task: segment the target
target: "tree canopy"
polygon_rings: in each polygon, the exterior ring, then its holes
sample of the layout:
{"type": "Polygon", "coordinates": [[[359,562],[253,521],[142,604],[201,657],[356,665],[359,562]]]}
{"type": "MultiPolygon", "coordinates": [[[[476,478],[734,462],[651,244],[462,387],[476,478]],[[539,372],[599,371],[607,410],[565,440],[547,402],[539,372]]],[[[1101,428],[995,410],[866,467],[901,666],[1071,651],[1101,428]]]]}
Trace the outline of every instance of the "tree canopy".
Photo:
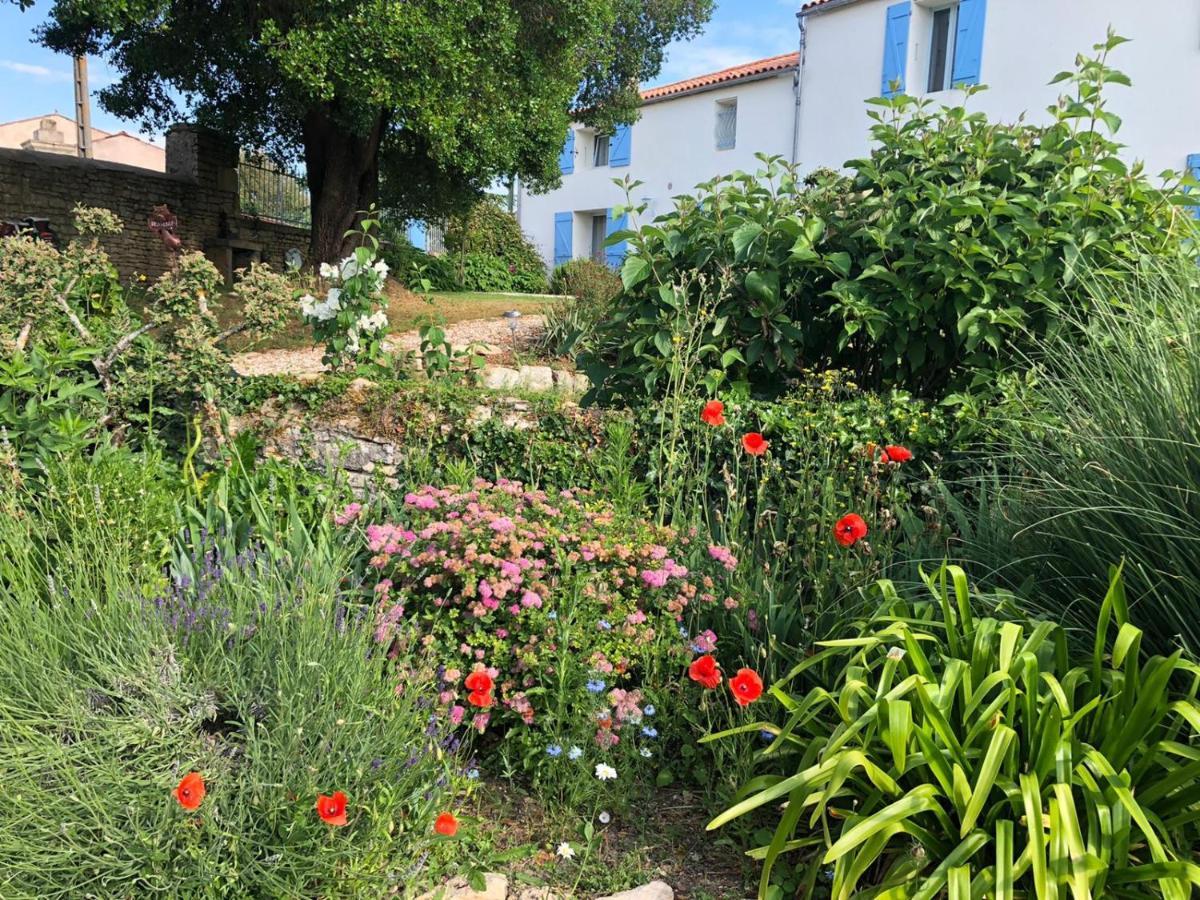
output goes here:
{"type": "Polygon", "coordinates": [[[39,37],[46,46],[66,53],[102,55],[121,77],[98,92],[101,105],[111,112],[159,129],[185,116],[225,133],[243,145],[305,163],[313,203],[313,252],[321,260],[335,255],[356,211],[377,200],[409,216],[435,216],[458,208],[498,178],[520,177],[535,188],[553,187],[559,177],[556,160],[572,117],[602,129],[636,118],[638,83],[658,73],[668,42],[695,34],[711,14],[711,0],[240,0],[55,0],[39,37]]]}

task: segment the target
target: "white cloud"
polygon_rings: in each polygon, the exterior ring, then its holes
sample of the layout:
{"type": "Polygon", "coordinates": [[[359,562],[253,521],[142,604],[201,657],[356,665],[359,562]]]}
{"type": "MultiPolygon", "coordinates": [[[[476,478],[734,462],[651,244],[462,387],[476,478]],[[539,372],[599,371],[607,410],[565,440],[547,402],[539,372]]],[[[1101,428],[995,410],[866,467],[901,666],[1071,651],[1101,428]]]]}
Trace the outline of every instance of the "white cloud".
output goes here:
{"type": "Polygon", "coordinates": [[[70,82],[72,78],[70,71],[49,68],[45,66],[25,63],[11,60],[0,60],[0,67],[41,81],[52,82],[70,82]]]}
{"type": "Polygon", "coordinates": [[[758,59],[797,50],[799,37],[797,27],[785,16],[780,25],[773,27],[758,27],[744,23],[714,23],[708,32],[689,42],[675,42],[668,47],[665,62],[659,75],[652,84],[663,84],[738,65],[758,59]]]}

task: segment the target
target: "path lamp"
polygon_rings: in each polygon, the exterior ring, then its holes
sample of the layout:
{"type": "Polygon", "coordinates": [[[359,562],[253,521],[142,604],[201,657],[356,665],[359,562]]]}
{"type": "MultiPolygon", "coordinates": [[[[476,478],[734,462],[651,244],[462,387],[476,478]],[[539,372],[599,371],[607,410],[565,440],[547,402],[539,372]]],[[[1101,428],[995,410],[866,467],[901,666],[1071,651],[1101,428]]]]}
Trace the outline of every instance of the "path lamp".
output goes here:
{"type": "Polygon", "coordinates": [[[511,336],[515,361],[518,353],[516,337],[517,328],[522,314],[519,310],[513,310],[505,311],[501,316],[506,320],[511,336]]]}

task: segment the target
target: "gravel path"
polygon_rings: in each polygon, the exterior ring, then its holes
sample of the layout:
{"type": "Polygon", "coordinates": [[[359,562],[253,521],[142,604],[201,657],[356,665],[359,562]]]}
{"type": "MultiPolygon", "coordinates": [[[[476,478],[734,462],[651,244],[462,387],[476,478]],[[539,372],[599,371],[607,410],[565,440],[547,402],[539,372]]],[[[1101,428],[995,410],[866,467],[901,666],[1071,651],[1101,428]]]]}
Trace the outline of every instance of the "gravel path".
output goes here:
{"type": "MultiPolygon", "coordinates": [[[[301,349],[254,351],[241,354],[233,358],[233,367],[241,375],[308,375],[321,373],[325,368],[321,361],[323,349],[319,347],[301,349]]],[[[475,320],[464,320],[444,327],[447,338],[454,349],[462,349],[472,342],[484,344],[483,352],[486,357],[507,353],[512,348],[512,339],[506,322],[490,318],[475,320]]],[[[542,316],[527,315],[519,319],[516,337],[519,348],[530,347],[541,334],[543,327],[542,316]]],[[[417,330],[391,335],[385,345],[389,350],[418,351],[420,346],[420,338],[417,330]]]]}

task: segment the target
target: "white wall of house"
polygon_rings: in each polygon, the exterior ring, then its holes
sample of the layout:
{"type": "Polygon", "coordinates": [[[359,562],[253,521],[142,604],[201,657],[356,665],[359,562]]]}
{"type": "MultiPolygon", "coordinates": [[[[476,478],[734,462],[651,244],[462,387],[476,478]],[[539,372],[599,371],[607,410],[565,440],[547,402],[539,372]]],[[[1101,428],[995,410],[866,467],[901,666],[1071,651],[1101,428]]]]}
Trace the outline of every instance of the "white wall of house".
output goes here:
{"type": "MultiPolygon", "coordinates": [[[[1194,114],[1200,106],[1200,1],[1185,0],[987,0],[985,12],[980,79],[989,89],[971,99],[970,106],[999,121],[1014,121],[1024,114],[1029,121],[1042,122],[1064,86],[1047,84],[1056,73],[1073,67],[1075,56],[1103,40],[1108,26],[1133,41],[1114,50],[1109,63],[1131,77],[1134,87],[1110,86],[1111,110],[1124,119],[1117,139],[1128,146],[1127,157],[1144,160],[1151,175],[1168,168],[1183,171],[1189,154],[1200,153],[1200,122],[1194,114]]],[[[868,151],[868,121],[863,100],[880,95],[887,13],[897,0],[856,0],[844,5],[833,3],[806,13],[806,51],[803,72],[799,162],[802,167],[837,166],[868,151]]],[[[943,0],[913,0],[906,60],[906,92],[960,103],[961,91],[929,93],[927,89],[934,10],[951,5],[943,0]]]]}
{"type": "Polygon", "coordinates": [[[629,165],[593,165],[593,132],[580,126],[575,126],[574,171],[563,175],[562,187],[544,194],[533,194],[522,188],[518,213],[523,230],[541,252],[549,267],[555,263],[555,216],[570,213],[572,258],[591,256],[593,217],[607,215],[610,209],[625,204],[625,193],[613,180],[626,177],[644,182],[634,193],[635,201],[648,200],[649,206],[642,224],[673,207],[672,197],[691,192],[696,184],[735,170],[757,170],[761,165],[754,157],[757,152],[792,156],[794,123],[793,71],[784,71],[756,80],[748,80],[644,104],[639,120],[631,126],[629,165]],[[717,149],[716,127],[719,104],[737,101],[736,141],[732,149],[717,149]]]}

